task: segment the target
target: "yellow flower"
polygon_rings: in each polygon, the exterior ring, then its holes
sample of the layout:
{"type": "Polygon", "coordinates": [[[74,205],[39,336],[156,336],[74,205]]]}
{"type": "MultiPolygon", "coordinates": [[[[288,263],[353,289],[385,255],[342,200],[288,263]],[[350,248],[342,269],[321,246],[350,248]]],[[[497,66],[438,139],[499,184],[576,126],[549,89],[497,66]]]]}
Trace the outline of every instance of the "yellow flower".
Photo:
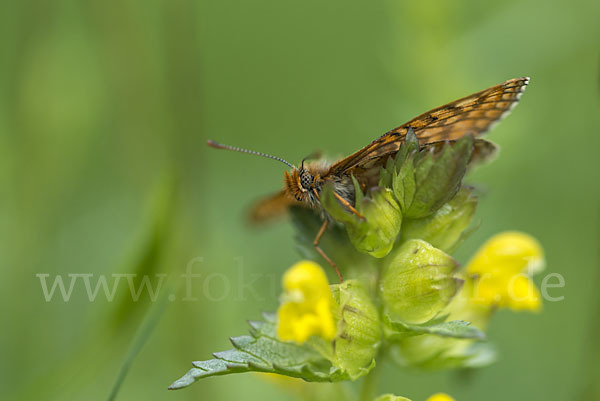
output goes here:
{"type": "Polygon", "coordinates": [[[336,331],[333,315],[331,310],[333,301],[332,294],[325,274],[321,267],[312,261],[302,261],[291,267],[284,275],[282,281],[284,292],[281,305],[278,312],[277,336],[284,341],[294,341],[298,343],[305,343],[312,335],[317,335],[327,340],[331,340],[335,337],[336,331]]]}
{"type": "Polygon", "coordinates": [[[453,398],[448,395],[444,393],[438,393],[429,397],[426,401],[455,401],[454,398],[453,398]]]}
{"type": "Polygon", "coordinates": [[[517,232],[504,232],[493,237],[481,247],[467,267],[467,273],[475,276],[474,283],[474,288],[471,300],[476,303],[497,307],[507,307],[514,310],[530,310],[537,311],[541,309],[541,298],[538,290],[531,279],[531,275],[543,269],[544,265],[543,251],[539,243],[532,237],[526,234],[517,232]]]}

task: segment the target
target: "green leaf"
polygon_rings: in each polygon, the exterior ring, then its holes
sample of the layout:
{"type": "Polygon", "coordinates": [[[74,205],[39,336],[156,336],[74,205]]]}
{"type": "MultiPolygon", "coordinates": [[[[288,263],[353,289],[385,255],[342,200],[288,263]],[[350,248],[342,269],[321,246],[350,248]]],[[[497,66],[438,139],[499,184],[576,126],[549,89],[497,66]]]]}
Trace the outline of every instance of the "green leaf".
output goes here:
{"type": "Polygon", "coordinates": [[[351,377],[342,369],[334,366],[317,351],[305,345],[279,341],[276,337],[276,322],[273,314],[264,314],[265,321],[249,321],[251,327],[250,336],[233,337],[230,340],[234,347],[233,349],[213,354],[215,359],[193,362],[194,368],[190,369],[184,376],[174,382],[168,389],[180,389],[190,385],[199,379],[207,377],[236,373],[251,372],[261,372],[276,373],[292,377],[301,378],[307,381],[326,382],[347,380],[351,377]]]}
{"type": "Polygon", "coordinates": [[[468,322],[460,320],[445,322],[434,321],[423,324],[411,324],[400,321],[395,321],[388,315],[384,315],[385,328],[390,332],[387,339],[394,340],[403,339],[403,338],[425,334],[430,334],[438,336],[465,339],[486,340],[485,334],[468,322]]]}

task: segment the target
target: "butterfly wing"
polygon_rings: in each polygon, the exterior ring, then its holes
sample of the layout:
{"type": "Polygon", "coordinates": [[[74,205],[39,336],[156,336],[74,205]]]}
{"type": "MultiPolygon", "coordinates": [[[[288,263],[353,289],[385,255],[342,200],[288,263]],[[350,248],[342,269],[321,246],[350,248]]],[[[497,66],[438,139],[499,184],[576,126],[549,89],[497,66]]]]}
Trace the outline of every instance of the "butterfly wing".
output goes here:
{"type": "Polygon", "coordinates": [[[388,156],[397,152],[409,129],[413,129],[419,141],[420,145],[424,145],[442,141],[454,141],[469,133],[476,136],[484,133],[491,129],[494,124],[511,111],[517,103],[522,93],[529,82],[529,77],[512,79],[429,111],[386,133],[364,148],[332,165],[328,173],[338,175],[356,170],[356,176],[382,164],[388,156]]]}
{"type": "Polygon", "coordinates": [[[291,205],[299,205],[300,203],[288,195],[285,190],[283,190],[258,201],[251,209],[249,218],[252,223],[257,224],[266,222],[272,220],[285,214],[291,205]]]}

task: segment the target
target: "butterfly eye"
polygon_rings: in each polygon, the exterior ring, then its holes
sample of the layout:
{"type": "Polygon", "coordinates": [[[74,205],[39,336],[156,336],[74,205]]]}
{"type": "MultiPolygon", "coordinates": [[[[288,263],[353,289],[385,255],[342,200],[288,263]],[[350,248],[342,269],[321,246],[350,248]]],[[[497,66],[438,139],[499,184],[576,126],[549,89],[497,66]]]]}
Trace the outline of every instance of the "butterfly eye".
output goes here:
{"type": "Polygon", "coordinates": [[[313,177],[312,176],[309,172],[305,171],[304,170],[301,174],[301,186],[305,189],[310,189],[312,185],[313,181],[313,177]]]}

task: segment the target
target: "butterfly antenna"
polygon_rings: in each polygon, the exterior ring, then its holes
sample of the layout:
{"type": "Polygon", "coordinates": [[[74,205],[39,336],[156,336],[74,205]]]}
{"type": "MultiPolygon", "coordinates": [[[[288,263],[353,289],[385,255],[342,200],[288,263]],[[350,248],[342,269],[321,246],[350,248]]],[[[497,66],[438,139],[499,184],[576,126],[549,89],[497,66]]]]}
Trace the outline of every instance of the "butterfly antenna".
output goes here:
{"type": "Polygon", "coordinates": [[[246,149],[232,146],[219,143],[212,140],[208,140],[207,145],[214,148],[221,149],[229,150],[238,152],[251,154],[272,159],[279,161],[285,164],[291,168],[295,168],[293,165],[282,158],[268,154],[256,151],[246,149]]]}

